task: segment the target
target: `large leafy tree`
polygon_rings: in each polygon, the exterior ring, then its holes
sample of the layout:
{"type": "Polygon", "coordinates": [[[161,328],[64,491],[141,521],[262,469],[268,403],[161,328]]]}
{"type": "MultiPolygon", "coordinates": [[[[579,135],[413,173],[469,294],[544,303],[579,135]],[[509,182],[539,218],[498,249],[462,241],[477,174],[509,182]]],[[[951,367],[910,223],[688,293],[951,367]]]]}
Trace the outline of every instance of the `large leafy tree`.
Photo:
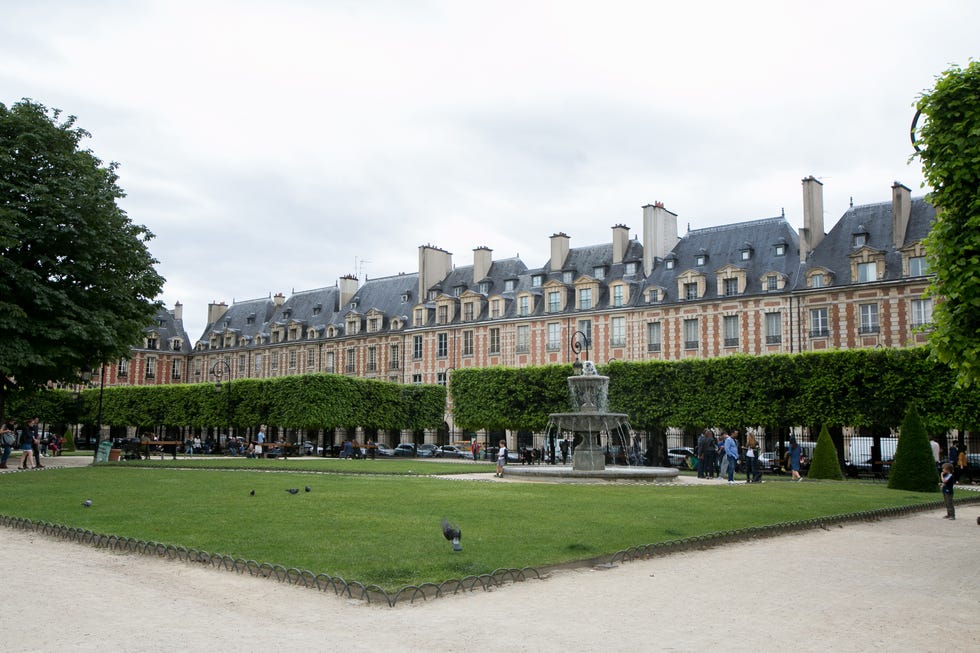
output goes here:
{"type": "Polygon", "coordinates": [[[929,339],[940,359],[953,367],[961,384],[968,385],[980,381],[980,99],[980,62],[973,61],[964,69],[954,66],[938,77],[934,88],[920,98],[916,107],[927,120],[918,135],[921,145],[918,155],[921,159],[926,181],[934,190],[928,198],[938,209],[936,221],[925,243],[935,277],[930,292],[939,299],[933,313],[935,327],[929,339]]]}
{"type": "Polygon", "coordinates": [[[79,146],[90,134],[75,125],[75,118],[26,99],[9,107],[0,102],[0,382],[0,415],[3,410],[3,392],[13,386],[28,390],[52,382],[77,382],[81,371],[126,356],[160,306],[155,300],[165,280],[153,269],[156,262],[146,247],[152,235],[145,227],[134,224],[115,202],[125,195],[117,184],[116,164],[105,165],[90,151],[79,146]]]}

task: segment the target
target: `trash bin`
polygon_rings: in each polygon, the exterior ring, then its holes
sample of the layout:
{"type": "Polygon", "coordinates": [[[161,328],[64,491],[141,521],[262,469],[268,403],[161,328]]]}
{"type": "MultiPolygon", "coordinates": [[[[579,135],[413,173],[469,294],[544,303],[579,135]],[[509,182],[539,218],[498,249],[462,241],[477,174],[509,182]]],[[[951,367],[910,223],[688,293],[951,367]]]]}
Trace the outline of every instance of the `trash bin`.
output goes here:
{"type": "Polygon", "coordinates": [[[108,461],[112,462],[113,461],[120,461],[122,449],[110,449],[108,461]]]}

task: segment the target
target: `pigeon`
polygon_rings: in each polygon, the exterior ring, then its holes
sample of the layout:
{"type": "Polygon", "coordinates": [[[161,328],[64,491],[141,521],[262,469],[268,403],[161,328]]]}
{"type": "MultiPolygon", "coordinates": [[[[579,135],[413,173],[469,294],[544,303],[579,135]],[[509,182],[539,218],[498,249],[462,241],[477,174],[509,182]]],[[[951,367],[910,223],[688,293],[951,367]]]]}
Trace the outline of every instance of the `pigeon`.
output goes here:
{"type": "Polygon", "coordinates": [[[307,492],[311,492],[311,487],[309,486],[305,486],[305,491],[307,492]]]}
{"type": "Polygon", "coordinates": [[[452,526],[447,519],[443,518],[442,523],[442,528],[444,537],[452,542],[453,550],[457,552],[462,550],[460,542],[461,534],[461,530],[452,526]]]}
{"type": "Polygon", "coordinates": [[[87,499],[81,503],[85,507],[89,507],[92,505],[92,501],[91,499],[87,499]]]}
{"type": "Polygon", "coordinates": [[[254,496],[255,494],[255,490],[254,489],[249,492],[250,496],[254,496]]]}
{"type": "Polygon", "coordinates": [[[286,490],[286,491],[294,495],[298,493],[300,491],[296,488],[290,488],[286,490]]]}

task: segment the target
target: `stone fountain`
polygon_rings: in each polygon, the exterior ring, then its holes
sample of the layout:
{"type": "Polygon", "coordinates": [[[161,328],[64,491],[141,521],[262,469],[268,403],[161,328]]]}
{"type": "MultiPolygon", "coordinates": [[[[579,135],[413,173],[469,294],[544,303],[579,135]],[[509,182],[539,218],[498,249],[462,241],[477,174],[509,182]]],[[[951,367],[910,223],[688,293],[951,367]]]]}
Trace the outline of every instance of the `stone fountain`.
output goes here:
{"type": "Polygon", "coordinates": [[[548,477],[563,479],[587,479],[672,481],[680,473],[674,468],[648,467],[636,465],[606,467],[606,448],[617,445],[627,451],[632,441],[628,414],[608,412],[608,399],[609,377],[598,374],[593,361],[585,361],[582,366],[582,373],[568,377],[569,393],[573,409],[571,413],[550,413],[547,434],[556,433],[560,438],[566,434],[573,434],[575,438],[572,466],[542,465],[523,466],[519,465],[507,465],[506,475],[548,477]]]}

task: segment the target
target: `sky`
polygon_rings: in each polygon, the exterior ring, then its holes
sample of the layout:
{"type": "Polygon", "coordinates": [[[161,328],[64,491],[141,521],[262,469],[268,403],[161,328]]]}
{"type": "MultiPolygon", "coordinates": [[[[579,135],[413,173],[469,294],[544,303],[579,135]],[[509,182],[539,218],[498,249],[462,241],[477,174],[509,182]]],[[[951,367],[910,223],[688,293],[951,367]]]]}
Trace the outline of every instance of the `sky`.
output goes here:
{"type": "Polygon", "coordinates": [[[641,206],[658,201],[677,214],[680,231],[783,215],[795,228],[802,226],[802,179],[812,174],[824,183],[825,229],[830,229],[849,206],[889,201],[894,180],[921,196],[927,192],[908,137],[916,99],[951,65],[965,66],[979,51],[980,2],[974,0],[713,2],[352,0],[211,1],[207,0],[0,0],[0,101],[8,106],[26,97],[75,117],[92,136],[83,144],[104,162],[116,162],[127,215],[156,235],[148,245],[166,282],[161,298],[168,308],[183,303],[184,326],[193,342],[203,334],[210,301],[239,301],[330,286],[347,273],[365,279],[418,271],[418,246],[430,244],[452,252],[454,265],[471,265],[474,247],[490,247],[494,260],[518,256],[531,268],[545,265],[553,233],[568,233],[572,248],[610,242],[612,225],[625,224],[641,238],[641,206]]]}

